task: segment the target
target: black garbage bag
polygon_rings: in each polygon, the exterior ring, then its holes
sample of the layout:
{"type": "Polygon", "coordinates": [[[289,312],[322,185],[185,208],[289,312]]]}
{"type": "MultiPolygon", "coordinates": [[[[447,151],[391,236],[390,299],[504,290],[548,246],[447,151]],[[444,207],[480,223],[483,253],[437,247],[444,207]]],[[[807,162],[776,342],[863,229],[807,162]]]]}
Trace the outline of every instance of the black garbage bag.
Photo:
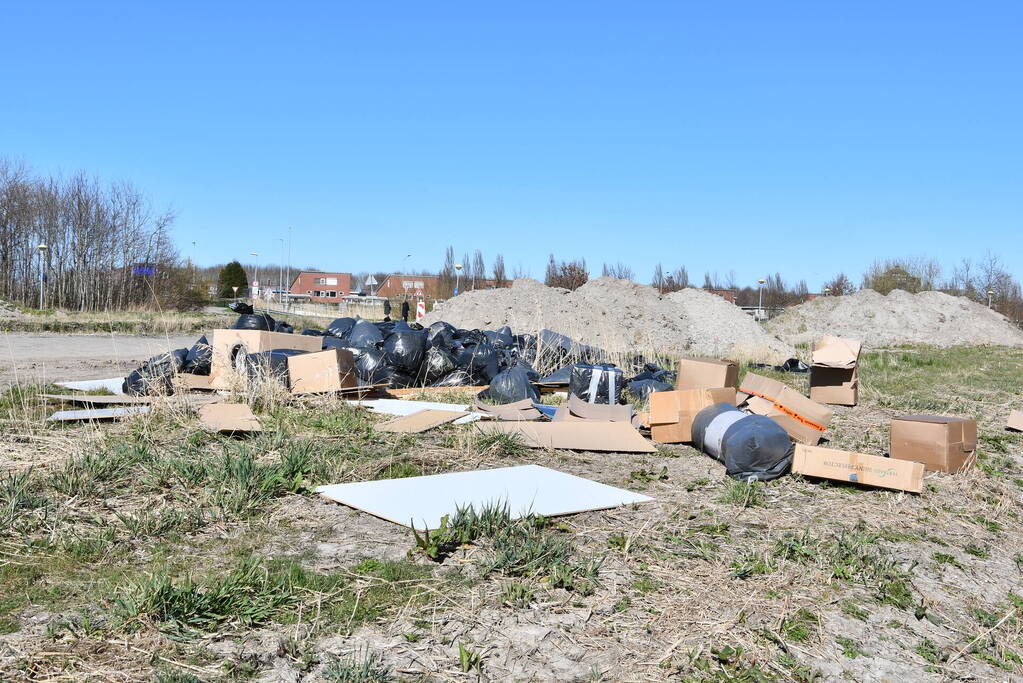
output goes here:
{"type": "Polygon", "coordinates": [[[227,306],[232,311],[238,314],[244,314],[249,315],[254,313],[253,307],[249,304],[244,302],[233,302],[227,306]]]}
{"type": "Polygon", "coordinates": [[[486,335],[481,331],[476,329],[472,330],[459,329],[454,332],[454,339],[458,340],[463,346],[476,345],[484,343],[489,343],[486,338],[486,335]]]}
{"type": "Polygon", "coordinates": [[[509,327],[505,326],[496,331],[484,331],[483,333],[489,343],[498,349],[508,349],[513,347],[514,343],[514,339],[509,327]]]}
{"type": "Polygon", "coordinates": [[[212,356],[212,348],[208,342],[207,337],[203,334],[188,351],[181,371],[197,375],[210,375],[212,356]]]}
{"type": "Polygon", "coordinates": [[[611,364],[587,364],[579,363],[572,367],[569,383],[569,393],[589,403],[602,404],[622,404],[622,392],[624,381],[622,370],[611,364]]]}
{"type": "Polygon", "coordinates": [[[322,339],[321,349],[325,350],[334,348],[351,351],[356,358],[363,353],[366,349],[351,346],[349,341],[330,336],[324,336],[322,339]]]}
{"type": "Polygon", "coordinates": [[[501,371],[491,382],[489,387],[476,396],[481,399],[494,401],[500,404],[504,404],[526,399],[536,402],[540,401],[539,393],[530,380],[528,368],[520,366],[515,366],[501,371]]]}
{"type": "Polygon", "coordinates": [[[471,386],[474,384],[473,379],[468,373],[460,369],[456,369],[429,385],[434,387],[451,386],[471,386]]]}
{"type": "Polygon", "coordinates": [[[276,321],[268,314],[263,313],[259,314],[241,314],[231,329],[269,331],[273,331],[276,326],[276,321]]]}
{"type": "Polygon", "coordinates": [[[451,352],[444,348],[439,346],[433,346],[426,351],[424,360],[421,367],[420,376],[424,382],[428,384],[438,380],[456,369],[456,358],[451,352]]]}
{"type": "Polygon", "coordinates": [[[488,384],[500,371],[498,354],[495,348],[486,342],[475,345],[467,345],[462,348],[457,357],[456,363],[458,367],[466,372],[481,384],[488,384]]]}
{"type": "Polygon", "coordinates": [[[810,366],[797,358],[790,358],[780,365],[773,365],[766,363],[747,363],[748,367],[755,369],[772,369],[779,372],[786,372],[803,374],[810,372],[810,366]]]}
{"type": "Polygon", "coordinates": [[[541,379],[540,382],[544,384],[569,385],[573,366],[573,364],[569,364],[560,368],[549,375],[541,379]]]}
{"type": "Polygon", "coordinates": [[[451,325],[442,321],[438,321],[427,327],[427,343],[429,347],[440,346],[450,348],[455,338],[456,329],[451,325]]]}
{"type": "Polygon", "coordinates": [[[729,476],[741,480],[773,480],[783,475],[790,469],[794,448],[792,440],[781,426],[773,420],[764,416],[745,414],[729,403],[719,403],[703,409],[693,418],[692,433],[694,446],[723,463],[729,476]]]}
{"type": "Polygon", "coordinates": [[[286,387],[290,387],[290,377],[288,369],[288,357],[308,353],[305,351],[290,349],[276,349],[268,351],[247,354],[245,358],[245,374],[250,382],[258,382],[274,380],[286,387]]]}
{"type": "Polygon", "coordinates": [[[173,378],[176,373],[181,372],[185,364],[189,349],[182,348],[152,357],[146,361],[137,369],[128,375],[122,385],[122,389],[126,394],[140,396],[138,395],[173,394],[173,378]]]}
{"type": "Polygon", "coordinates": [[[369,384],[377,384],[389,381],[390,374],[392,369],[387,367],[383,351],[373,347],[369,347],[360,349],[360,355],[355,361],[356,374],[359,379],[369,384]]]}
{"type": "Polygon", "coordinates": [[[349,317],[343,317],[334,320],[327,328],[326,334],[338,338],[343,339],[347,338],[353,328],[357,323],[356,319],[349,317]]]}
{"type": "Polygon", "coordinates": [[[376,325],[365,320],[359,320],[352,326],[347,338],[350,345],[363,348],[379,348],[385,338],[376,325]]]}
{"type": "Polygon", "coordinates": [[[301,335],[308,336],[322,336],[326,333],[318,329],[312,328],[306,328],[302,330],[301,335]]]}
{"type": "Polygon", "coordinates": [[[282,333],[294,334],[294,327],[291,325],[283,321],[277,321],[275,325],[274,331],[282,333]]]}
{"type": "Polygon", "coordinates": [[[404,388],[411,387],[416,385],[415,378],[396,369],[387,367],[385,371],[385,380],[390,388],[404,388]]]}
{"type": "Polygon", "coordinates": [[[415,376],[418,372],[423,362],[426,350],[426,337],[420,332],[409,330],[396,330],[387,336],[384,342],[383,349],[388,365],[406,374],[415,376]]]}
{"type": "Polygon", "coordinates": [[[656,363],[646,363],[643,370],[633,377],[630,381],[635,381],[652,380],[663,383],[674,384],[677,372],[663,369],[656,363]]]}
{"type": "Polygon", "coordinates": [[[418,322],[413,322],[409,324],[409,328],[415,331],[419,331],[427,329],[426,328],[418,322]]]}
{"type": "Polygon", "coordinates": [[[652,379],[643,379],[639,380],[633,379],[626,383],[626,388],[631,395],[644,402],[648,400],[651,393],[674,390],[673,384],[662,382],[652,379]]]}

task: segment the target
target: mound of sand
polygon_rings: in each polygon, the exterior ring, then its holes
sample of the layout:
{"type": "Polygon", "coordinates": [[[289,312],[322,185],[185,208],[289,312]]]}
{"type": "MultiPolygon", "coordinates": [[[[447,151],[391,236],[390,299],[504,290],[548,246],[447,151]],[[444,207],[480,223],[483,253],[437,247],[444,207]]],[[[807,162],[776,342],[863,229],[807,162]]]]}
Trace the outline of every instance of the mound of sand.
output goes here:
{"type": "Polygon", "coordinates": [[[516,279],[511,288],[467,292],[436,307],[424,320],[424,324],[442,320],[463,328],[494,329],[508,324],[515,333],[534,333],[545,328],[567,335],[584,344],[597,346],[611,352],[648,352],[707,356],[778,363],[794,355],[794,349],[765,332],[749,315],[720,297],[702,290],[689,289],[662,296],[652,287],[614,278],[602,277],[588,282],[575,291],[548,287],[532,279],[516,279]]]}
{"type": "Polygon", "coordinates": [[[854,294],[837,297],[821,297],[792,308],[767,323],[767,330],[790,344],[810,343],[826,333],[862,340],[866,346],[875,347],[911,343],[924,343],[944,347],[962,345],[990,345],[1023,346],[1023,332],[1002,315],[972,300],[935,291],[929,291],[913,294],[897,289],[885,296],[871,290],[862,290],[854,294]]]}

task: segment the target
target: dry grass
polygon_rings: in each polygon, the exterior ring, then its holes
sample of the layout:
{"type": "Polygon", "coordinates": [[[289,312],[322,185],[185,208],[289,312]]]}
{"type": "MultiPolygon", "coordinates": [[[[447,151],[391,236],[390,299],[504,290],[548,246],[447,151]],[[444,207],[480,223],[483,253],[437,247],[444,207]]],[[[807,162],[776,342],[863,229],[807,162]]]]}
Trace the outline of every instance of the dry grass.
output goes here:
{"type": "MultiPolygon", "coordinates": [[[[202,433],[192,416],[166,402],[150,415],[112,425],[41,427],[35,389],[9,396],[4,438],[11,445],[0,472],[0,604],[0,678],[144,680],[205,680],[313,675],[334,680],[438,679],[443,680],[758,680],[1010,678],[1023,676],[1023,550],[1023,438],[1000,429],[1023,376],[1023,353],[1004,349],[917,349],[868,354],[863,360],[864,405],[837,409],[831,443],[882,454],[891,415],[926,410],[975,415],[981,427],[980,468],[964,475],[927,474],[925,492],[918,496],[790,477],[742,491],[708,458],[682,445],[643,456],[530,451],[484,441],[471,428],[449,425],[416,437],[376,433],[372,415],[324,397],[293,405],[276,396],[250,395],[267,430],[245,442],[202,433]],[[422,474],[533,462],[653,495],[657,503],[562,518],[540,533],[480,534],[437,564],[417,550],[411,532],[310,495],[315,484],[422,474]],[[523,573],[504,560],[533,548],[556,548],[563,569],[523,573]]],[[[800,388],[805,377],[777,375],[800,388]]]]}

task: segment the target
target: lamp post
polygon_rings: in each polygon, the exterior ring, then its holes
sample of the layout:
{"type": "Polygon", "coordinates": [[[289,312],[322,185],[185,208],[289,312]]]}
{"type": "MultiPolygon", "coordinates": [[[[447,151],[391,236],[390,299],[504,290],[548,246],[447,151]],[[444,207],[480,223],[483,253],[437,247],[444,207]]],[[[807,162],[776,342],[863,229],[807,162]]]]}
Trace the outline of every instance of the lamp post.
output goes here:
{"type": "Polygon", "coordinates": [[[454,266],[456,273],[456,283],[454,291],[454,296],[458,296],[459,292],[460,274],[462,270],[463,266],[462,264],[455,264],[454,266]]]}
{"type": "Polygon", "coordinates": [[[195,278],[196,272],[195,263],[195,259],[196,241],[192,241],[191,270],[191,285],[194,289],[195,285],[195,278]]]}
{"type": "Polygon", "coordinates": [[[48,248],[47,244],[41,243],[38,245],[39,261],[39,308],[41,311],[44,307],[44,293],[45,273],[43,259],[44,259],[44,255],[48,248]]]}
{"type": "Polygon", "coordinates": [[[765,282],[765,279],[758,279],[759,287],[758,319],[764,319],[762,302],[763,286],[765,282]]]}
{"type": "Polygon", "coordinates": [[[259,262],[258,260],[259,254],[256,252],[251,252],[250,255],[256,258],[253,282],[257,284],[253,285],[257,288],[255,293],[256,294],[252,296],[254,304],[257,295],[258,297],[258,266],[259,262]]]}
{"type": "Polygon", "coordinates": [[[825,287],[823,290],[824,295],[827,296],[828,296],[831,290],[831,288],[829,287],[825,287]]]}
{"type": "Polygon", "coordinates": [[[988,299],[988,307],[991,308],[992,306],[992,298],[994,294],[994,290],[989,290],[987,291],[988,299]]]}
{"type": "Polygon", "coordinates": [[[281,262],[279,266],[279,301],[283,307],[284,301],[283,297],[284,295],[284,268],[285,246],[284,238],[278,238],[281,243],[281,262]]]}

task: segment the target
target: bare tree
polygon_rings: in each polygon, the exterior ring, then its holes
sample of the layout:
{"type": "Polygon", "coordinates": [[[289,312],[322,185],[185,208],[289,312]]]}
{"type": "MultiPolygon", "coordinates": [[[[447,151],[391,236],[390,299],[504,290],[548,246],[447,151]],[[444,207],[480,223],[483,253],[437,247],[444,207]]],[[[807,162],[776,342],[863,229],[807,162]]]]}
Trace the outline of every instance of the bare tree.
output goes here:
{"type": "Polygon", "coordinates": [[[549,260],[545,282],[548,286],[564,288],[574,290],[586,283],[588,279],[588,273],[584,259],[566,262],[557,262],[552,254],[549,260]]]}
{"type": "Polygon", "coordinates": [[[504,287],[508,283],[505,267],[504,258],[502,254],[497,254],[494,259],[492,268],[493,272],[494,285],[497,287],[504,287]]]}
{"type": "Polygon", "coordinates": [[[656,263],[651,285],[658,290],[663,295],[665,286],[665,277],[661,263],[656,263]]]}
{"type": "Polygon", "coordinates": [[[622,262],[617,262],[613,264],[603,263],[602,276],[632,281],[635,277],[632,268],[622,262]]]}
{"type": "Polygon", "coordinates": [[[856,290],[849,278],[844,273],[840,273],[830,281],[824,284],[822,291],[826,294],[833,296],[841,296],[851,294],[856,290]]]}
{"type": "Polygon", "coordinates": [[[471,269],[472,289],[476,289],[478,283],[481,287],[485,285],[486,271],[484,259],[481,251],[477,249],[474,254],[471,269]]]}

